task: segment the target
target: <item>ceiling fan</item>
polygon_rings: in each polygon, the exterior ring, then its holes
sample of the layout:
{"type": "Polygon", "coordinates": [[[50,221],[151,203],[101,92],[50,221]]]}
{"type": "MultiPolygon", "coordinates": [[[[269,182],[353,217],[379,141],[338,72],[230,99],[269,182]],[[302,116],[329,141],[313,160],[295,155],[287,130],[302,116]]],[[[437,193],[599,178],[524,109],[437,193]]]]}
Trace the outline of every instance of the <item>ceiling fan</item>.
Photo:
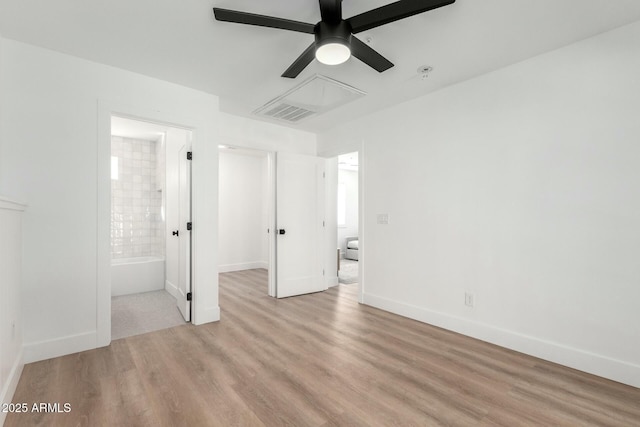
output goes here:
{"type": "Polygon", "coordinates": [[[347,19],[342,19],[342,0],[319,0],[321,16],[321,21],[316,24],[307,23],[280,18],[218,8],[213,8],[216,20],[237,23],[275,28],[315,35],[315,40],[293,63],[281,76],[288,78],[295,78],[315,58],[324,64],[336,65],[344,62],[352,55],[379,72],[382,72],[394,66],[391,62],[353,35],[392,22],[454,3],[456,0],[402,0],[359,14],[347,19]]]}

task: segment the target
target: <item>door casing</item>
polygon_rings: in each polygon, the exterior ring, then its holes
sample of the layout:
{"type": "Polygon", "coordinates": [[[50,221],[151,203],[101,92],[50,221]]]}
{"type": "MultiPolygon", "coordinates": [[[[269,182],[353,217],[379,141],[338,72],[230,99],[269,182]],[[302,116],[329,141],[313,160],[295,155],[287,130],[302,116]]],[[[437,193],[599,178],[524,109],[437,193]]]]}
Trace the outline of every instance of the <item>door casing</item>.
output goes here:
{"type": "MultiPolygon", "coordinates": [[[[96,248],[96,325],[95,346],[87,346],[96,348],[110,345],[111,339],[111,266],[110,243],[110,216],[111,204],[110,197],[111,193],[110,174],[111,140],[111,117],[116,116],[134,120],[150,122],[171,127],[186,129],[192,132],[193,141],[197,140],[198,130],[204,128],[202,124],[192,122],[189,117],[184,117],[179,114],[136,108],[129,105],[113,103],[99,100],[98,105],[97,185],[97,225],[96,248]]],[[[198,308],[197,297],[197,281],[192,280],[192,308],[198,308]]],[[[192,324],[195,319],[192,312],[192,324]]]]}

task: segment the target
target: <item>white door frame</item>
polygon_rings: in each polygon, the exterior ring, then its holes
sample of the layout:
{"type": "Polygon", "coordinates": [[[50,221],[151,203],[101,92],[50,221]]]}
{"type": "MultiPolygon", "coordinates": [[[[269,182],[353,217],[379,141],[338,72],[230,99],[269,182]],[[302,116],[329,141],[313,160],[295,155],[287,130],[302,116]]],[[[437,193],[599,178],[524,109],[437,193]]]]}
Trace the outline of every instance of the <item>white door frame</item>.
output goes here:
{"type": "MultiPolygon", "coordinates": [[[[333,158],[345,154],[357,152],[359,161],[358,172],[358,237],[359,241],[358,256],[358,303],[364,303],[365,283],[365,279],[364,268],[366,256],[366,250],[365,207],[364,186],[365,168],[364,155],[365,149],[363,140],[357,143],[346,144],[339,148],[328,150],[317,155],[326,158],[333,158]]],[[[337,233],[337,229],[333,230],[327,230],[327,232],[333,232],[337,233]]],[[[327,250],[335,251],[335,248],[327,248],[327,250]]]]}
{"type": "Polygon", "coordinates": [[[267,158],[268,166],[267,170],[268,188],[267,200],[268,206],[268,238],[269,258],[268,281],[268,295],[271,297],[276,297],[276,245],[277,241],[276,224],[276,156],[275,152],[267,152],[267,158]]]}
{"type": "MultiPolygon", "coordinates": [[[[97,280],[96,299],[96,348],[109,345],[111,341],[111,266],[110,243],[110,225],[111,189],[110,168],[111,146],[111,117],[116,116],[141,121],[155,123],[171,127],[186,129],[192,131],[192,147],[196,145],[195,141],[199,139],[201,130],[205,127],[200,123],[194,122],[192,118],[169,112],[163,112],[138,108],[123,104],[115,104],[110,102],[99,100],[98,105],[97,185],[97,229],[96,244],[97,248],[96,263],[97,280]]],[[[198,305],[196,301],[198,297],[197,282],[192,278],[192,310],[197,309],[198,305]]],[[[192,253],[192,266],[194,253],[192,253]]],[[[194,318],[192,313],[192,324],[194,318]]]]}

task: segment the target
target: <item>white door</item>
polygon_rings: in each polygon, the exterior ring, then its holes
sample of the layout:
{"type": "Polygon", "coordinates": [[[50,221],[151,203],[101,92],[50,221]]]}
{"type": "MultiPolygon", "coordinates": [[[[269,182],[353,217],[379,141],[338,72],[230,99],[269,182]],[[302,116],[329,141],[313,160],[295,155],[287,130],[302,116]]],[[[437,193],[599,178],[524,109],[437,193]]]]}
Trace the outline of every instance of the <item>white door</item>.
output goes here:
{"type": "Polygon", "coordinates": [[[191,220],[191,164],[187,157],[190,148],[186,145],[179,150],[179,165],[178,169],[179,177],[179,242],[179,258],[178,267],[179,275],[178,282],[177,305],[186,322],[191,320],[191,232],[190,228],[191,220]]]}
{"type": "Polygon", "coordinates": [[[278,152],[276,170],[276,254],[277,258],[276,285],[276,297],[281,298],[326,290],[322,261],[324,201],[324,159],[303,155],[278,152]]]}

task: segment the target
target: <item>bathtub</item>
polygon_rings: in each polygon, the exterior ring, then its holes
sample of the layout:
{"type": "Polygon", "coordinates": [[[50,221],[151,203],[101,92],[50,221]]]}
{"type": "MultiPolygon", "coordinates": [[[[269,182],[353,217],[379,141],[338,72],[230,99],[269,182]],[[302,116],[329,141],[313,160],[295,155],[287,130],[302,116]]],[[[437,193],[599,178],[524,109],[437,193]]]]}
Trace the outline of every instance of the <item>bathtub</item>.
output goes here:
{"type": "Polygon", "coordinates": [[[112,259],[111,266],[111,295],[115,296],[139,293],[160,290],[164,289],[165,279],[165,259],[161,257],[137,257],[133,258],[112,259]]]}

